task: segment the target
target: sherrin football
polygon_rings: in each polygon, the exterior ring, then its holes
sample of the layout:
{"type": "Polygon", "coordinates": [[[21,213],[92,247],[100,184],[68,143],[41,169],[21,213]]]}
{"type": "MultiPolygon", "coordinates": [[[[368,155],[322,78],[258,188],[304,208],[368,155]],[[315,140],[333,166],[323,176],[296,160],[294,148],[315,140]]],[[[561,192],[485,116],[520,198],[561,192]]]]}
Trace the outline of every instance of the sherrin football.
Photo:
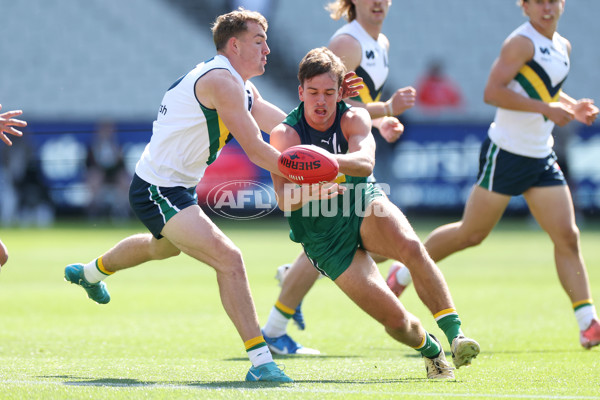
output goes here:
{"type": "Polygon", "coordinates": [[[338,174],[339,166],[336,159],[330,153],[325,150],[313,145],[299,145],[290,147],[282,152],[278,160],[278,169],[291,181],[298,184],[310,184],[333,181],[338,174]]]}

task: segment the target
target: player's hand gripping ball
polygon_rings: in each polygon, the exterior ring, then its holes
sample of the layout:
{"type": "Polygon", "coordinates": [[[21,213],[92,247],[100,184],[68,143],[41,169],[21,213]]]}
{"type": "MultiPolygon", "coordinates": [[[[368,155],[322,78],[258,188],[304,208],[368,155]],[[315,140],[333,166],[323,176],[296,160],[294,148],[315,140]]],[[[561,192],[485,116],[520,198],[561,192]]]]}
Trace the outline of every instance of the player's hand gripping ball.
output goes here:
{"type": "Polygon", "coordinates": [[[291,181],[298,184],[312,184],[332,181],[338,175],[339,167],[337,160],[330,153],[325,150],[313,145],[299,145],[290,147],[282,152],[278,160],[278,169],[291,181]]]}

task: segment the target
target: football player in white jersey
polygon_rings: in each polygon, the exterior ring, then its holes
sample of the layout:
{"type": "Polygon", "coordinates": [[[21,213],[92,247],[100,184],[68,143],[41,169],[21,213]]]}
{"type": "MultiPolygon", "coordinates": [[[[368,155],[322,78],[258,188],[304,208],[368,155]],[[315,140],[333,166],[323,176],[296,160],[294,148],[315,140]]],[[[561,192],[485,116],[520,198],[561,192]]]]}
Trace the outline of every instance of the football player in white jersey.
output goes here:
{"type": "Polygon", "coordinates": [[[493,64],[484,93],[484,102],[499,108],[481,150],[479,177],[467,201],[462,220],[436,228],[426,240],[425,245],[432,258],[437,262],[456,252],[481,243],[501,218],[512,196],[523,195],[533,216],[550,237],[554,245],[555,264],[561,284],[570,299],[580,331],[580,344],[587,349],[600,344],[600,325],[592,297],[582,253],[571,194],[552,148],[553,143],[552,130],[555,125],[563,126],[574,119],[589,126],[596,118],[599,111],[591,99],[576,100],[561,91],[561,87],[570,67],[569,55],[571,48],[570,42],[557,33],[557,26],[565,6],[565,0],[520,0],[518,3],[529,20],[510,34],[503,44],[499,56],[493,64]]]}
{"type": "Polygon", "coordinates": [[[86,264],[72,264],[65,268],[65,279],[84,288],[90,298],[100,304],[109,303],[110,297],[103,279],[118,271],[136,266],[151,260],[167,259],[183,252],[215,269],[222,303],[243,341],[252,365],[246,376],[246,380],[290,382],[290,378],[276,366],[261,333],[240,250],[205,214],[197,204],[195,187],[202,177],[207,166],[217,158],[221,150],[233,134],[252,162],[275,174],[280,174],[276,165],[280,152],[262,140],[261,130],[269,132],[286,117],[285,113],[262,98],[249,79],[263,74],[270,49],[267,44],[267,21],[260,13],[240,9],[217,17],[212,29],[217,55],[198,66],[175,82],[165,94],[153,127],[153,135],[136,167],[136,172],[130,188],[130,203],[135,213],[151,233],[139,234],[124,239],[101,256],[86,264]]]}

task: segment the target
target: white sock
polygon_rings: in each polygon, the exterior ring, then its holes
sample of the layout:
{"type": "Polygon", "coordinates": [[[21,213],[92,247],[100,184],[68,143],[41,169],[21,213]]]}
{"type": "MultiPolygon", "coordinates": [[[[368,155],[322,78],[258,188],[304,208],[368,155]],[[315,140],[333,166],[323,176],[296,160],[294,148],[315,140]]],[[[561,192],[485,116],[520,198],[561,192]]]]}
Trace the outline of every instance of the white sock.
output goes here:
{"type": "Polygon", "coordinates": [[[97,265],[98,259],[95,259],[89,263],[84,265],[84,276],[86,280],[90,283],[96,283],[104,279],[110,275],[105,274],[101,272],[97,265]]]}
{"type": "Polygon", "coordinates": [[[247,351],[248,356],[252,364],[256,367],[273,361],[272,355],[268,347],[266,345],[259,348],[252,350],[247,351]]]}
{"type": "Polygon", "coordinates": [[[285,334],[287,330],[287,326],[289,322],[289,318],[284,315],[274,306],[271,311],[266,324],[263,328],[263,331],[266,336],[273,338],[281,336],[285,334]]]}
{"type": "Polygon", "coordinates": [[[580,308],[574,312],[580,329],[582,331],[586,330],[594,319],[598,319],[597,313],[594,305],[590,304],[589,306],[585,306],[580,308]]]}
{"type": "Polygon", "coordinates": [[[396,273],[396,279],[398,283],[404,286],[408,286],[412,281],[412,277],[411,277],[409,269],[405,266],[404,267],[399,269],[396,273]]]}

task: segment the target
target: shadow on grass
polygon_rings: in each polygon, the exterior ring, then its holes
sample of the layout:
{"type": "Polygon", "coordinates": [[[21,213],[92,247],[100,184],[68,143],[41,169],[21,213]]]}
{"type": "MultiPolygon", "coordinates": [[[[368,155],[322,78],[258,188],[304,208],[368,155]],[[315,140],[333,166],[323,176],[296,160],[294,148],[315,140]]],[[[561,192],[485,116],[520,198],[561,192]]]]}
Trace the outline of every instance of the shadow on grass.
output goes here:
{"type": "Polygon", "coordinates": [[[93,379],[70,375],[60,375],[56,376],[39,376],[39,378],[54,379],[62,379],[65,386],[86,386],[101,387],[134,388],[138,387],[149,388],[176,388],[183,389],[187,388],[208,389],[221,389],[225,388],[234,389],[247,389],[271,387],[278,387],[286,384],[275,382],[257,382],[235,381],[205,381],[160,381],[142,380],[127,378],[105,378],[93,379]]]}
{"type": "MultiPolygon", "coordinates": [[[[273,359],[277,360],[294,359],[352,359],[357,358],[362,359],[366,358],[364,354],[347,355],[323,354],[312,355],[310,354],[298,354],[284,355],[272,353],[273,359]]],[[[414,358],[419,359],[422,357],[420,353],[416,351],[413,353],[396,354],[400,358],[407,358],[411,359],[414,358]]],[[[229,358],[223,359],[223,361],[248,361],[248,357],[233,357],[229,358]]],[[[382,348],[384,349],[374,349],[376,350],[393,352],[398,350],[394,349],[382,348]]],[[[451,357],[452,353],[446,350],[444,353],[448,359],[451,357]]]]}
{"type": "MultiPolygon", "coordinates": [[[[484,350],[477,356],[483,356],[509,354],[562,354],[585,353],[585,349],[572,348],[574,349],[532,349],[512,350],[508,349],[494,350],[484,350]]],[[[409,358],[421,358],[421,356],[418,352],[414,354],[406,354],[402,357],[409,358]]],[[[450,361],[452,356],[452,352],[445,351],[444,353],[447,359],[450,361]]]]}
{"type": "MultiPolygon", "coordinates": [[[[345,359],[360,358],[365,356],[359,355],[335,355],[319,354],[315,355],[305,354],[306,355],[299,354],[287,355],[283,355],[272,353],[273,359],[277,359],[281,360],[288,359],[345,359]]],[[[234,357],[230,358],[222,359],[225,361],[233,361],[237,362],[242,361],[248,361],[248,357],[234,357]]]]}
{"type": "MultiPolygon", "coordinates": [[[[183,389],[190,388],[211,390],[218,389],[257,389],[266,388],[289,387],[295,384],[333,384],[356,385],[375,385],[401,383],[425,382],[430,380],[423,378],[371,379],[315,379],[297,380],[293,383],[263,382],[229,381],[156,381],[140,380],[128,378],[108,378],[92,379],[70,375],[58,375],[56,376],[49,375],[45,376],[38,376],[38,378],[53,379],[62,379],[64,385],[69,386],[115,387],[118,388],[134,388],[138,387],[149,388],[176,388],[183,389]]],[[[456,381],[442,381],[446,383],[456,383],[456,381]]]]}

